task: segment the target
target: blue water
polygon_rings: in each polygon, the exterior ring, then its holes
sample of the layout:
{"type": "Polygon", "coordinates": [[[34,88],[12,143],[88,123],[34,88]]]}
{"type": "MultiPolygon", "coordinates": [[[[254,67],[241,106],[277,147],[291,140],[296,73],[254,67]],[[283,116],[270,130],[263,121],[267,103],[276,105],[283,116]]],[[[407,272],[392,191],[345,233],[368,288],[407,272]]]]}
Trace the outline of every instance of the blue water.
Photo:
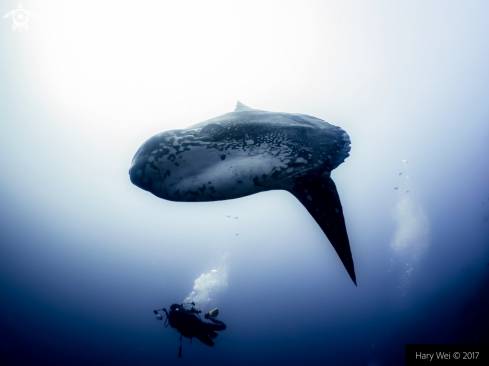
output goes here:
{"type": "MultiPolygon", "coordinates": [[[[346,36],[342,54],[327,67],[337,67],[333,77],[313,56],[293,59],[300,71],[284,71],[259,84],[253,75],[261,70],[276,70],[267,60],[289,47],[302,47],[301,39],[283,40],[270,27],[259,34],[250,34],[250,43],[275,36],[266,57],[251,66],[250,79],[239,79],[239,88],[222,93],[185,76],[189,69],[171,69],[168,73],[182,75],[184,88],[161,104],[137,96],[159,95],[165,84],[151,87],[117,84],[118,97],[102,96],[113,75],[129,78],[145,69],[144,57],[130,64],[137,69],[107,69],[102,56],[109,57],[114,47],[135,41],[105,27],[96,34],[111,41],[93,51],[106,78],[96,78],[73,60],[84,36],[75,32],[80,23],[55,23],[29,18],[30,30],[12,31],[12,19],[2,19],[0,34],[0,365],[303,365],[403,365],[406,343],[489,343],[489,114],[488,27],[481,14],[487,14],[487,4],[475,3],[464,8],[445,1],[446,7],[417,3],[405,14],[413,28],[393,21],[399,11],[379,4],[368,13],[343,8],[338,34],[321,27],[321,12],[328,13],[316,2],[306,9],[318,16],[314,21],[298,20],[305,30],[326,32],[302,49],[322,58],[334,44],[318,42],[346,36]],[[176,124],[182,128],[233,109],[237,99],[254,108],[314,115],[346,130],[352,141],[350,157],[332,173],[342,201],[359,287],[355,287],[326,237],[301,204],[286,191],[272,191],[234,200],[211,203],[178,203],[161,200],[132,185],[127,174],[133,155],[145,139],[176,124]],[[153,310],[183,302],[189,295],[203,312],[219,307],[219,318],[227,324],[211,348],[195,340],[183,339],[183,357],[178,359],[179,333],[154,317],[153,310]],[[186,100],[197,87],[207,106],[186,100]],[[366,21],[372,16],[381,18],[380,30],[366,21]],[[72,41],[57,43],[65,30],[72,41]],[[372,52],[363,49],[364,35],[372,52]],[[353,22],[358,16],[367,23],[353,22]],[[52,53],[43,53],[48,44],[52,53]]],[[[217,39],[218,47],[240,56],[240,51],[217,39]]],[[[268,7],[270,25],[285,27],[268,7]]],[[[201,57],[213,58],[214,48],[200,49],[201,57]]],[[[227,73],[217,84],[224,89],[230,79],[227,73]]],[[[2,15],[18,4],[1,4],[2,15]]],[[[23,4],[42,14],[42,5],[23,4]]],[[[46,3],[45,16],[58,8],[46,3]]],[[[211,69],[217,79],[221,73],[219,65],[211,69]]],[[[159,37],[155,27],[147,37],[159,37]]]]}

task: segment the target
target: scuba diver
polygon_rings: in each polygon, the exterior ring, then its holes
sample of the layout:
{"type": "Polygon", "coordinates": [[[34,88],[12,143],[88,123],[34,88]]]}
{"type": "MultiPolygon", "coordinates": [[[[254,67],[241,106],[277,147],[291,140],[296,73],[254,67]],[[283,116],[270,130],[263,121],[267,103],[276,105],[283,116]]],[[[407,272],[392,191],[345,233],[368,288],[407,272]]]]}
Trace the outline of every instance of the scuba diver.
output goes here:
{"type": "Polygon", "coordinates": [[[205,318],[211,321],[213,323],[204,322],[200,317],[201,310],[194,309],[195,303],[193,302],[189,304],[172,304],[168,312],[165,308],[157,310],[154,310],[157,319],[162,320],[163,316],[157,312],[163,310],[166,314],[165,327],[170,326],[180,332],[180,340],[179,357],[181,357],[182,347],[181,342],[183,336],[192,340],[192,336],[196,338],[207,345],[213,347],[214,343],[212,339],[216,338],[218,334],[217,331],[225,330],[226,326],[222,321],[215,319],[218,314],[218,309],[216,308],[205,314],[205,318]],[[185,305],[192,305],[190,310],[185,309],[185,305]]]}

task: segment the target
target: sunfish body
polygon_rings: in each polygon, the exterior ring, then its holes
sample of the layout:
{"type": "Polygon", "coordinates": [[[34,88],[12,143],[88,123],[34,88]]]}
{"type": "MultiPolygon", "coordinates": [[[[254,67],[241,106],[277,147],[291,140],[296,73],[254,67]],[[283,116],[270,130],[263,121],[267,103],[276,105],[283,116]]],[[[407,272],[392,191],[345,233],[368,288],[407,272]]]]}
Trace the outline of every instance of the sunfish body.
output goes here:
{"type": "Polygon", "coordinates": [[[350,153],[350,140],[345,131],[320,119],[306,115],[270,112],[252,109],[238,102],[234,112],[228,113],[194,125],[182,130],[174,130],[161,133],[152,137],[142,145],[134,156],[129,173],[133,184],[163,199],[181,202],[203,202],[232,199],[270,190],[285,190],[291,193],[302,203],[324,232],[335,249],[354,283],[356,279],[353,262],[341,204],[336,187],[330,176],[331,171],[341,164],[350,153]]]}

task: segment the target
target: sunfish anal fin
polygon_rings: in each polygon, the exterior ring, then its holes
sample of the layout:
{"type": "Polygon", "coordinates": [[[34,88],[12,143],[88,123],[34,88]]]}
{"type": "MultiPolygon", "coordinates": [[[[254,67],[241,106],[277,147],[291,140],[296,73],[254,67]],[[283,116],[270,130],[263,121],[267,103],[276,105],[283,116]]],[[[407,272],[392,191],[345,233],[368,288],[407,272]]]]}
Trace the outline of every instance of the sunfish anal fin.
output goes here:
{"type": "Polygon", "coordinates": [[[321,176],[303,177],[296,180],[294,185],[290,192],[302,203],[324,232],[336,251],[350,276],[356,286],[356,278],[352,256],[340,199],[335,185],[330,176],[324,174],[321,176]]]}

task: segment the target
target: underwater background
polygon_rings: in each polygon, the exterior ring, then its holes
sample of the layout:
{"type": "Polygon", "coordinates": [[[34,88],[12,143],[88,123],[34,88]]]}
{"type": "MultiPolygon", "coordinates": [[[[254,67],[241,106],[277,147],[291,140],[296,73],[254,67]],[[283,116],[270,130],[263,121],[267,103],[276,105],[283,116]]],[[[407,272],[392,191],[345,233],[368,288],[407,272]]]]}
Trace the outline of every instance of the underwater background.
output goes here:
{"type": "Polygon", "coordinates": [[[1,17],[14,10],[22,10],[0,19],[0,365],[325,365],[403,365],[405,343],[489,343],[489,29],[487,1],[327,1],[140,2],[120,1],[26,1],[21,4],[7,0],[0,2],[1,17]],[[131,184],[128,172],[133,155],[147,138],[165,130],[179,129],[234,110],[237,99],[255,109],[312,115],[344,129],[352,139],[350,157],[332,172],[342,203],[359,287],[355,287],[326,236],[298,200],[285,191],[271,191],[233,200],[208,203],[180,203],[161,200],[131,184]],[[204,313],[218,306],[220,319],[227,324],[212,347],[183,338],[183,357],[178,359],[179,333],[154,317],[153,310],[186,300],[193,300],[204,313]]]}

